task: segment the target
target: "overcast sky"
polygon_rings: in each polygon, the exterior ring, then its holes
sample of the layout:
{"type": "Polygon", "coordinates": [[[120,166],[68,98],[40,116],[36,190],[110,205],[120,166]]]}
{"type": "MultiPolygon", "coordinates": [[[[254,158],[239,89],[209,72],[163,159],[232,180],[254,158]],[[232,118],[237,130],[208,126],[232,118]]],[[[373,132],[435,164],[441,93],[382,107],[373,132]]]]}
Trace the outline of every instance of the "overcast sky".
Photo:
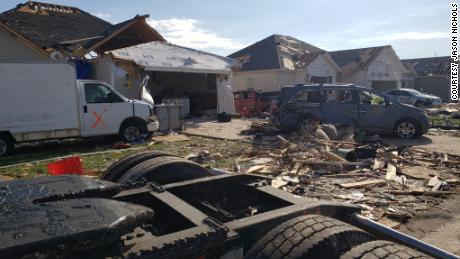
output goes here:
{"type": "MultiPolygon", "coordinates": [[[[165,1],[143,0],[40,0],[46,2],[74,6],[78,7],[112,23],[116,23],[133,17],[137,14],[150,14],[149,23],[169,41],[173,43],[223,55],[227,55],[273,34],[288,35],[329,51],[383,45],[392,45],[401,59],[449,55],[450,5],[452,1],[446,0],[321,0],[233,0],[229,1],[203,0],[169,0],[165,1]]],[[[21,2],[10,0],[0,0],[0,11],[6,11],[21,2]]]]}

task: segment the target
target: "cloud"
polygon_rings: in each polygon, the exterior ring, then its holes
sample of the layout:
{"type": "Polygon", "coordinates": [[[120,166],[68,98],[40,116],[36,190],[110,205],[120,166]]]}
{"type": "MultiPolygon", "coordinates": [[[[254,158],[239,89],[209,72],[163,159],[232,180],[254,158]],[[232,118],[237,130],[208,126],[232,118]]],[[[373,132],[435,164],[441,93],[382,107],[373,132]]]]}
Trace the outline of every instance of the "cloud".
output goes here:
{"type": "Polygon", "coordinates": [[[93,15],[101,19],[106,20],[110,20],[112,17],[112,15],[107,13],[93,13],[93,15]]]}
{"type": "Polygon", "coordinates": [[[154,28],[167,40],[175,44],[192,48],[217,52],[222,53],[243,48],[245,45],[238,41],[233,39],[221,36],[213,32],[211,32],[201,27],[200,21],[193,19],[186,19],[170,18],[172,19],[156,20],[149,19],[148,23],[154,28]]]}
{"type": "Polygon", "coordinates": [[[445,32],[429,32],[425,33],[415,32],[400,32],[402,33],[397,33],[387,34],[380,36],[372,38],[369,40],[376,41],[383,41],[402,40],[426,40],[431,39],[448,38],[450,37],[449,33],[445,32]]]}

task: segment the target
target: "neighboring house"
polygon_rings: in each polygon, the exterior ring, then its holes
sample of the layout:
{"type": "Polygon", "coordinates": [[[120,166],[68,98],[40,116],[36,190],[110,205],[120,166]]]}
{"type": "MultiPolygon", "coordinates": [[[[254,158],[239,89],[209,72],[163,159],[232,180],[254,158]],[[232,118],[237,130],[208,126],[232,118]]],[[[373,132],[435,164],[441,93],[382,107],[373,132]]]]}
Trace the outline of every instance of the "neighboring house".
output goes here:
{"type": "Polygon", "coordinates": [[[438,96],[445,102],[450,101],[450,72],[451,58],[448,56],[444,56],[442,57],[435,57],[412,59],[406,59],[402,61],[407,68],[411,72],[414,79],[413,88],[414,88],[420,91],[438,96]]]}
{"type": "Polygon", "coordinates": [[[43,49],[20,34],[15,31],[15,30],[0,22],[0,61],[13,60],[45,60],[49,58],[49,54],[43,49]]]}
{"type": "Polygon", "coordinates": [[[232,69],[238,64],[236,60],[188,48],[162,42],[152,42],[106,52],[104,56],[94,61],[94,72],[93,77],[107,82],[112,85],[125,96],[130,98],[139,99],[144,92],[141,88],[141,81],[147,74],[149,78],[148,90],[157,104],[165,102],[165,98],[185,98],[189,100],[191,113],[196,115],[207,114],[214,114],[224,112],[231,114],[235,113],[231,83],[232,75],[232,69]]]}
{"type": "Polygon", "coordinates": [[[241,64],[240,70],[234,72],[232,84],[234,90],[241,90],[252,89],[262,92],[274,92],[279,91],[281,87],[288,85],[300,83],[336,83],[336,76],[340,69],[327,52],[319,48],[289,36],[279,35],[274,34],[268,37],[228,56],[238,60],[241,64]]]}
{"type": "Polygon", "coordinates": [[[396,88],[405,87],[407,81],[410,81],[412,78],[391,46],[387,46],[383,46],[345,50],[329,52],[332,58],[341,68],[341,72],[338,76],[338,81],[342,83],[350,83],[371,88],[380,91],[384,91],[396,88]]]}
{"type": "Polygon", "coordinates": [[[42,49],[51,57],[57,59],[64,57],[82,57],[88,54],[101,55],[106,51],[121,48],[152,41],[165,41],[162,36],[147,24],[145,20],[148,16],[137,16],[131,19],[114,25],[75,7],[28,1],[0,14],[0,49],[5,51],[0,52],[0,59],[35,59],[36,55],[32,54],[29,56],[27,52],[21,45],[25,45],[33,50],[41,49],[39,54],[43,54],[42,49]],[[19,51],[11,53],[6,53],[12,46],[12,36],[23,44],[18,44],[19,51]]]}

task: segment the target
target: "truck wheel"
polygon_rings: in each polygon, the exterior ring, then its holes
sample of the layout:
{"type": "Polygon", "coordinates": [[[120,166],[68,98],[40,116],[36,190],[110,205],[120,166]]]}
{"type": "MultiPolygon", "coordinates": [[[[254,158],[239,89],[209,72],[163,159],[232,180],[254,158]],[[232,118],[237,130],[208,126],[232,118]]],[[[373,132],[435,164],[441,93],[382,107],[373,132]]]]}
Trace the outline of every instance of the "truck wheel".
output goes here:
{"type": "Polygon", "coordinates": [[[120,132],[119,134],[121,139],[125,142],[131,142],[135,141],[140,140],[142,135],[146,132],[146,128],[145,124],[137,121],[132,121],[130,122],[124,123],[121,127],[120,132]]]}
{"type": "Polygon", "coordinates": [[[175,156],[173,155],[162,151],[152,150],[148,150],[150,151],[145,151],[132,154],[125,156],[112,164],[102,175],[100,178],[104,180],[115,182],[121,177],[129,170],[135,166],[147,160],[158,157],[167,156],[175,156]]]}
{"type": "Polygon", "coordinates": [[[14,141],[9,136],[5,135],[0,135],[0,157],[3,156],[9,155],[12,151],[14,148],[14,141]]]}
{"type": "Polygon", "coordinates": [[[206,177],[211,175],[209,171],[200,165],[191,161],[181,158],[164,156],[151,159],[143,162],[135,166],[126,172],[118,181],[118,183],[127,184],[142,180],[149,182],[154,182],[161,185],[206,177]]]}
{"type": "Polygon", "coordinates": [[[375,239],[371,235],[357,228],[340,221],[330,218],[318,215],[308,215],[294,218],[282,224],[266,234],[262,239],[257,242],[253,247],[245,256],[245,258],[281,258],[285,257],[294,258],[337,258],[341,255],[355,246],[375,239]]]}
{"type": "Polygon", "coordinates": [[[402,258],[406,259],[433,258],[414,250],[409,248],[392,242],[379,240],[381,241],[373,241],[362,244],[357,246],[353,248],[342,256],[339,258],[343,259],[366,258],[402,258]]]}
{"type": "Polygon", "coordinates": [[[408,118],[404,119],[402,119],[397,122],[394,130],[394,134],[398,137],[402,139],[410,139],[415,138],[421,135],[421,130],[419,125],[415,120],[408,118]]]}

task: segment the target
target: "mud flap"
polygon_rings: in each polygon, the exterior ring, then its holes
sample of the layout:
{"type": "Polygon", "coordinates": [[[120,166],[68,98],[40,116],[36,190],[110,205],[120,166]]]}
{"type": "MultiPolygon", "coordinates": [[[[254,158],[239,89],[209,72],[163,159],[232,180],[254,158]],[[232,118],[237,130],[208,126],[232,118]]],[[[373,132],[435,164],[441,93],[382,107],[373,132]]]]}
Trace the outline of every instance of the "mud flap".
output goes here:
{"type": "Polygon", "coordinates": [[[110,197],[120,190],[120,186],[116,184],[99,180],[94,180],[77,176],[61,176],[57,177],[46,177],[28,180],[20,180],[0,183],[0,243],[0,258],[15,258],[30,254],[37,255],[65,257],[77,255],[93,248],[106,246],[116,243],[122,235],[127,234],[153,217],[153,211],[146,207],[97,197],[110,197]],[[83,197],[94,197],[96,198],[81,198],[83,197]]]}

